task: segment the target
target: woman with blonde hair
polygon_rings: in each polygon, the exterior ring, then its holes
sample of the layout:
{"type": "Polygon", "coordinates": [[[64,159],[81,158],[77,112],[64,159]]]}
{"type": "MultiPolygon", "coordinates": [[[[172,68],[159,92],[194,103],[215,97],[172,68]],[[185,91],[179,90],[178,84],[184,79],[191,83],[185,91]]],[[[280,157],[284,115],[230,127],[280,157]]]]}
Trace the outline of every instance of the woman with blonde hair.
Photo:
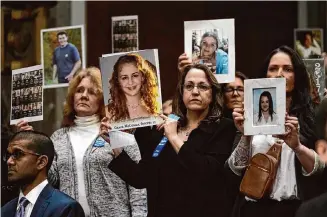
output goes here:
{"type": "Polygon", "coordinates": [[[110,121],[119,121],[143,117],[148,117],[159,113],[159,104],[157,103],[158,91],[158,87],[156,75],[156,70],[155,66],[138,54],[134,53],[130,53],[122,56],[118,59],[114,66],[114,70],[112,76],[109,81],[110,85],[110,91],[111,98],[106,109],[110,121]]]}
{"type": "MultiPolygon", "coordinates": [[[[103,216],[110,217],[114,217],[147,216],[147,210],[146,191],[142,189],[138,190],[128,185],[107,167],[113,158],[111,146],[109,144],[97,139],[99,133],[100,121],[105,115],[101,82],[101,75],[100,70],[94,67],[90,67],[79,72],[70,82],[64,108],[64,116],[62,124],[63,128],[55,131],[51,137],[57,154],[57,159],[54,159],[48,178],[50,183],[68,195],[79,201],[83,208],[86,216],[93,217],[103,216]]],[[[133,160],[140,161],[140,152],[136,145],[123,148],[133,160]]],[[[21,122],[17,125],[21,130],[30,127],[26,122],[21,122]]]]}

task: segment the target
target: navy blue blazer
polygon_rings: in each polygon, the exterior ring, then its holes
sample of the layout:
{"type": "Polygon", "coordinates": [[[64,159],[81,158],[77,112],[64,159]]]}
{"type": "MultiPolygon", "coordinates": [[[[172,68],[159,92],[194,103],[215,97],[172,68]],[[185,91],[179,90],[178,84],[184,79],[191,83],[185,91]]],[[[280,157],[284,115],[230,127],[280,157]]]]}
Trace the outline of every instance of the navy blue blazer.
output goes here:
{"type": "MultiPolygon", "coordinates": [[[[32,210],[31,217],[49,217],[47,216],[56,217],[85,217],[84,211],[79,203],[64,193],[58,190],[53,188],[50,184],[47,184],[40,194],[32,210]]],[[[6,217],[14,217],[15,215],[18,201],[18,197],[5,204],[1,209],[1,216],[6,217]]]]}

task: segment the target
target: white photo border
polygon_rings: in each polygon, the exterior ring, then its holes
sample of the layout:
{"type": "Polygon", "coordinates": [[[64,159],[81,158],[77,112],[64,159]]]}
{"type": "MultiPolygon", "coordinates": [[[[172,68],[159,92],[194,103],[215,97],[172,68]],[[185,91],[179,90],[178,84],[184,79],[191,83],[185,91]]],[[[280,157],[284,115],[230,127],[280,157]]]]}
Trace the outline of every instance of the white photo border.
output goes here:
{"type": "Polygon", "coordinates": [[[285,133],[285,124],[286,102],[286,78],[264,78],[262,79],[246,79],[244,82],[244,111],[244,135],[279,135],[285,133]],[[278,117],[278,121],[277,125],[266,125],[254,126],[253,121],[253,101],[254,103],[253,94],[253,89],[260,89],[263,88],[276,88],[276,106],[275,106],[278,117]]]}
{"type": "Polygon", "coordinates": [[[111,52],[114,53],[114,27],[113,22],[115,21],[132,20],[136,20],[137,30],[137,34],[136,32],[137,38],[137,50],[139,50],[139,24],[138,15],[131,15],[127,16],[117,16],[111,17],[111,48],[112,49],[111,52]]]}
{"type": "MultiPolygon", "coordinates": [[[[42,87],[42,115],[40,115],[32,117],[25,117],[13,120],[12,119],[12,97],[13,87],[13,83],[12,81],[11,90],[11,97],[10,103],[11,101],[10,108],[10,125],[14,125],[18,123],[19,121],[24,120],[28,122],[32,122],[44,120],[43,119],[44,110],[43,112],[44,107],[43,103],[44,91],[44,79],[41,80],[43,80],[42,87]]],[[[34,66],[12,70],[12,74],[11,78],[13,81],[13,76],[17,74],[39,70],[43,71],[42,72],[42,76],[44,77],[44,73],[43,66],[41,65],[36,65],[34,66]]]]}
{"type": "Polygon", "coordinates": [[[188,57],[192,57],[192,31],[199,29],[217,29],[221,28],[224,29],[224,34],[226,34],[228,38],[228,74],[214,74],[219,83],[229,83],[235,81],[235,24],[234,26],[235,20],[233,19],[217,19],[216,20],[212,20],[190,21],[184,21],[184,45],[185,51],[188,57]]]}
{"type": "MultiPolygon", "coordinates": [[[[44,70],[44,58],[43,39],[43,33],[45,32],[58,31],[70,29],[76,29],[81,28],[81,35],[82,53],[82,59],[81,57],[82,64],[82,68],[86,68],[86,51],[85,30],[84,25],[76,25],[72,26],[69,26],[53,28],[43,29],[40,31],[41,43],[41,65],[43,68],[43,72],[44,70]]],[[[64,83],[66,84],[55,84],[43,85],[43,89],[52,88],[69,87],[69,83],[64,83]]],[[[44,78],[45,80],[45,75],[44,78]]]]}

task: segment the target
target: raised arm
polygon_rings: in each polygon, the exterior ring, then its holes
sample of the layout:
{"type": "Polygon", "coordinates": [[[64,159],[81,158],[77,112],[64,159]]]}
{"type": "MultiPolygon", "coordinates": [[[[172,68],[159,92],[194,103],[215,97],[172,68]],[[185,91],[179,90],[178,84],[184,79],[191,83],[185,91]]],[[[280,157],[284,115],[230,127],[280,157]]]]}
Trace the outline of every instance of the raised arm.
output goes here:
{"type": "Polygon", "coordinates": [[[245,136],[243,135],[240,140],[237,146],[231,155],[228,160],[228,164],[230,168],[236,175],[241,176],[244,170],[247,166],[251,156],[250,149],[251,141],[251,137],[249,136],[245,136]]]}

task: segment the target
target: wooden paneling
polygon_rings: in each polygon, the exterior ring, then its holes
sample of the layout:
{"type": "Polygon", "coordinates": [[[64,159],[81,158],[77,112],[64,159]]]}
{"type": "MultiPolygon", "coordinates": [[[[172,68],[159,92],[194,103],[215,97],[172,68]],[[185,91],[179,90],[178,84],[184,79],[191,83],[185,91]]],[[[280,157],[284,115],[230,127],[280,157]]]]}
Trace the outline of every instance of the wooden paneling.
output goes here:
{"type": "Polygon", "coordinates": [[[297,2],[181,2],[97,2],[87,1],[87,27],[86,31],[87,43],[87,56],[89,66],[99,66],[99,62],[98,58],[103,54],[111,52],[111,16],[139,15],[139,35],[140,49],[147,49],[158,48],[160,65],[163,99],[165,100],[174,93],[177,82],[177,58],[184,50],[184,21],[193,20],[219,19],[226,18],[235,18],[236,69],[242,71],[248,76],[255,77],[258,73],[266,56],[275,48],[284,44],[293,47],[293,29],[297,27],[297,2]]]}

